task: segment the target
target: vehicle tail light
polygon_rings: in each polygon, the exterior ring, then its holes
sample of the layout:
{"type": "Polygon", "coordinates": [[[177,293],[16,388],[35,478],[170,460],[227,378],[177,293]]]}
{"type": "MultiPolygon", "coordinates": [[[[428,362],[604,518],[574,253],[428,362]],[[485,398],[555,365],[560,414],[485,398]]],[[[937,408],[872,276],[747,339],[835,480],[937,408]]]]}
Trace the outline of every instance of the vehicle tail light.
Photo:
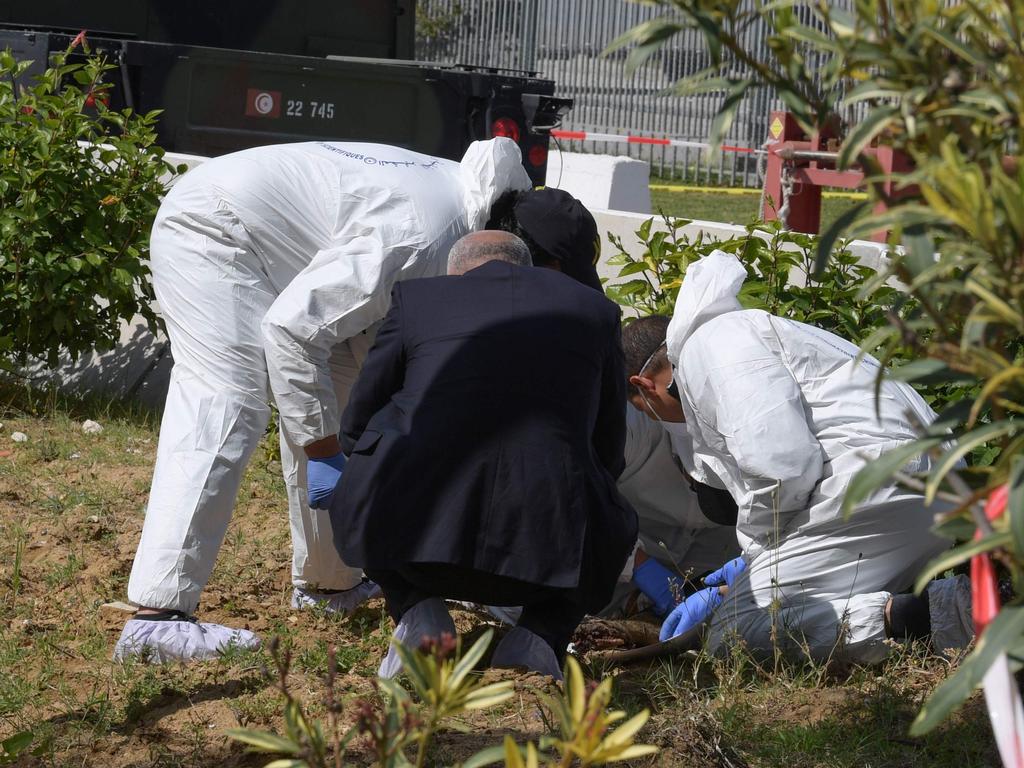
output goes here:
{"type": "Polygon", "coordinates": [[[500,136],[509,138],[518,143],[520,138],[520,127],[516,121],[507,117],[503,117],[495,120],[492,124],[491,129],[491,133],[494,138],[500,136]]]}

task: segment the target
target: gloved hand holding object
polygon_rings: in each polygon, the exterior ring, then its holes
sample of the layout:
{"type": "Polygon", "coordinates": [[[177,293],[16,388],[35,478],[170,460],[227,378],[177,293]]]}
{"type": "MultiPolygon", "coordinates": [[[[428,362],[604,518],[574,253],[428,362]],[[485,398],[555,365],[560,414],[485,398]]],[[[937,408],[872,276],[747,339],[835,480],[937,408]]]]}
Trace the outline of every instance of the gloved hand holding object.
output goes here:
{"type": "Polygon", "coordinates": [[[343,453],[339,451],[337,454],[323,458],[309,458],[307,468],[308,503],[311,508],[325,509],[329,507],[335,489],[340,479],[347,460],[343,453]]]}
{"type": "Polygon", "coordinates": [[[706,585],[711,586],[723,586],[731,587],[737,577],[745,571],[747,566],[746,562],[741,555],[728,562],[717,570],[712,572],[705,576],[703,580],[706,585]]]}
{"type": "Polygon", "coordinates": [[[724,599],[718,587],[708,587],[692,594],[674,609],[663,624],[658,639],[662,642],[680,635],[708,619],[724,599]]]}
{"type": "Polygon", "coordinates": [[[655,613],[660,617],[665,617],[676,605],[683,592],[683,580],[652,558],[648,558],[635,568],[633,572],[633,582],[641,592],[653,601],[655,613]]]}

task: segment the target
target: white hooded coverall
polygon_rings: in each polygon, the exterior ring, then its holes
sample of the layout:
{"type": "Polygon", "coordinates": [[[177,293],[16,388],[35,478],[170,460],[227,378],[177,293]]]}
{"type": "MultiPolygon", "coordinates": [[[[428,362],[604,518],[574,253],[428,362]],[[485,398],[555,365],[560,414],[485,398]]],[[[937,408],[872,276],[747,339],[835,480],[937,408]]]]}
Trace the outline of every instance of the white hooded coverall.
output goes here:
{"type": "MultiPolygon", "coordinates": [[[[892,485],[878,489],[845,520],[839,511],[849,482],[865,462],[917,437],[917,425],[930,423],[936,415],[910,386],[891,380],[883,381],[876,405],[875,384],[879,363],[852,344],[828,332],[758,310],[742,310],[736,298],[747,272],[735,257],[719,251],[689,266],[667,334],[667,350],[681,394],[687,429],[693,441],[692,473],[698,480],[711,467],[738,503],[737,535],[748,565],[714,615],[710,641],[713,649],[740,637],[752,651],[767,651],[775,647],[796,655],[874,662],[886,656],[884,608],[892,593],[907,590],[924,565],[949,544],[929,532],[936,508],[927,509],[920,496],[892,485]]],[[[912,472],[927,466],[926,457],[907,467],[912,472]]]]}
{"type": "Polygon", "coordinates": [[[280,411],[281,452],[291,523],[294,585],[319,590],[344,590],[359,584],[361,572],[346,566],[335,551],[328,512],[307,507],[304,446],[337,433],[349,391],[372,340],[372,326],[387,313],[392,285],[398,280],[444,274],[449,247],[461,236],[486,224],[491,205],[505,190],[530,188],[516,143],[504,138],[472,144],[460,164],[385,145],[316,142],[256,148],[216,158],[185,175],[168,194],[157,214],[151,237],[151,263],[155,290],[171,344],[174,366],[164,412],[148,509],[128,588],[129,600],[141,606],[194,613],[224,537],[246,465],[268,425],[271,397],[280,411]]]}
{"type": "Polygon", "coordinates": [[[639,539],[645,554],[658,560],[674,573],[692,578],[715,569],[738,554],[734,526],[717,525],[701,512],[697,498],[676,463],[677,443],[661,424],[630,405],[627,409],[627,437],[625,449],[625,467],[618,479],[618,489],[636,510],[639,520],[639,539]]]}
{"type": "Polygon", "coordinates": [[[624,452],[625,466],[617,482],[618,490],[636,510],[639,523],[637,547],[625,565],[610,603],[601,611],[600,616],[616,617],[622,614],[635,590],[632,579],[637,548],[657,561],[674,575],[698,585],[700,575],[718,567],[738,554],[734,527],[714,523],[701,512],[698,500],[676,462],[675,442],[661,424],[654,421],[631,405],[626,406],[627,437],[624,452]]]}

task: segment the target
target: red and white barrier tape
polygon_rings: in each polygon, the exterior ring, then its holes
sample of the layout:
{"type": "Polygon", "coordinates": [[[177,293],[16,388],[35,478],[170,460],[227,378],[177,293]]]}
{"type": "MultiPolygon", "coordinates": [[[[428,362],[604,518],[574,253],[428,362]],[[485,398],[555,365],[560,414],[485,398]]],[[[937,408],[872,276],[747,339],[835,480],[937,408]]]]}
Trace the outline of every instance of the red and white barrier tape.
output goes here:
{"type": "MultiPolygon", "coordinates": [[[[611,143],[617,143],[676,147],[685,148],[710,149],[711,143],[677,139],[641,136],[624,135],[577,131],[571,131],[552,129],[549,134],[554,138],[566,140],[589,141],[601,141],[611,143]]],[[[721,151],[745,154],[762,154],[765,150],[729,145],[721,145],[721,151]]]]}

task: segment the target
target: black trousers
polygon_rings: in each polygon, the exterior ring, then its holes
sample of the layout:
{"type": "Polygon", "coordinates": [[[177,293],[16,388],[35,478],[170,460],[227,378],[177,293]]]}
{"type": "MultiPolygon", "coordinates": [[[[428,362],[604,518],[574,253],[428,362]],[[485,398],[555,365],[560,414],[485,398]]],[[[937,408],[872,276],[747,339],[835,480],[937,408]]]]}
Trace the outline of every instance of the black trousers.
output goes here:
{"type": "Polygon", "coordinates": [[[365,569],[366,575],[380,586],[385,596],[388,612],[397,623],[408,610],[424,599],[435,598],[459,600],[497,606],[524,606],[518,625],[541,637],[554,651],[561,665],[573,633],[585,614],[582,597],[578,588],[565,589],[548,587],[446,563],[410,563],[393,570],[365,569]]]}

